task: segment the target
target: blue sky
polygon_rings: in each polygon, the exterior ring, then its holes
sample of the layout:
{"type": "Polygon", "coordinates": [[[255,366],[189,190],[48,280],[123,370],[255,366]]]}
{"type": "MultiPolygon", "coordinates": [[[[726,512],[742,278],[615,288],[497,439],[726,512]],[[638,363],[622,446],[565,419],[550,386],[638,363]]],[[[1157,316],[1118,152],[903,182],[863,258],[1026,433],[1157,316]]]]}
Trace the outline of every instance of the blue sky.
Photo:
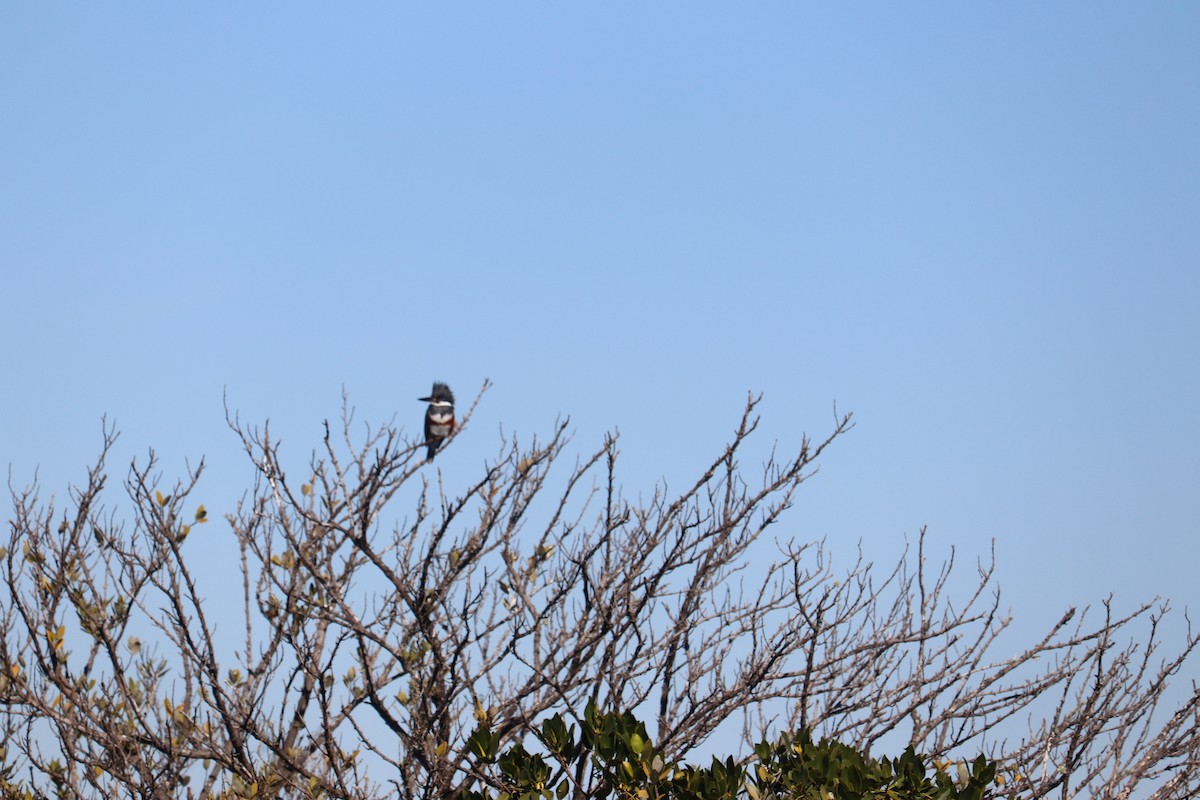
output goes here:
{"type": "Polygon", "coordinates": [[[1200,5],[1178,3],[834,4],[464,4],[8,4],[0,15],[0,326],[5,391],[0,394],[0,460],[20,486],[38,472],[48,492],[80,478],[99,445],[103,413],[123,431],[115,465],[155,447],[169,476],[204,454],[211,468],[199,492],[217,518],[252,476],[224,422],[222,396],[249,421],[267,418],[301,457],[318,442],[321,420],[338,415],[343,386],[363,419],[417,425],[431,380],[448,380],[463,401],[494,380],[473,426],[438,463],[450,479],[471,477],[505,431],[548,433],[558,415],[571,415],[580,451],[620,428],[627,495],[649,494],[657,477],[679,486],[719,451],[749,391],[764,393],[761,453],[828,432],[836,408],[854,412],[859,426],[834,448],[786,521],[797,538],[824,537],[847,566],[858,541],[884,564],[925,524],[937,557],[954,545],[969,564],[996,540],[1001,586],[1031,639],[1070,605],[1094,603],[1113,591],[1121,608],[1160,595],[1196,609],[1200,522],[1200,146],[1200,5]]]}

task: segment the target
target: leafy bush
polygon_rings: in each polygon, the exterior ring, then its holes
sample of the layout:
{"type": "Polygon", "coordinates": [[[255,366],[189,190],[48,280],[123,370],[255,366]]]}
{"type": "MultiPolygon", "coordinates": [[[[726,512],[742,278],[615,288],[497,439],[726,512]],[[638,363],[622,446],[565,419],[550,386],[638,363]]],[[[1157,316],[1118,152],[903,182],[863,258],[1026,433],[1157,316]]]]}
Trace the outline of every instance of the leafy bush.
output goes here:
{"type": "Polygon", "coordinates": [[[996,765],[980,755],[970,766],[959,765],[954,776],[936,766],[931,777],[927,763],[909,747],[900,757],[875,759],[835,740],[814,741],[808,729],[756,745],[752,761],[743,765],[732,756],[714,759],[708,768],[668,762],[654,746],[643,724],[630,713],[604,713],[588,702],[579,732],[558,713],[544,721],[536,736],[545,754],[529,752],[520,741],[499,752],[500,736],[484,721],[467,740],[468,749],[477,762],[473,784],[464,791],[464,800],[564,800],[568,797],[604,800],[611,797],[641,800],[854,800],[985,800],[996,775],[996,765]]]}

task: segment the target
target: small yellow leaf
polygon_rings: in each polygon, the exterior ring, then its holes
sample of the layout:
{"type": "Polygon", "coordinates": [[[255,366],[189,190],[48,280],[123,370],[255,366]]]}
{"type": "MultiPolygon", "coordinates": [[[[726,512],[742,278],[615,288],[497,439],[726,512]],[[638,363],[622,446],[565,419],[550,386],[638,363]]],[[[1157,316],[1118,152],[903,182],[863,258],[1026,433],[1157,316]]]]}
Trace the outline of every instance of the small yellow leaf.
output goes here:
{"type": "Polygon", "coordinates": [[[302,495],[307,496],[311,495],[312,491],[312,487],[311,484],[303,484],[301,488],[302,495]]]}
{"type": "Polygon", "coordinates": [[[63,643],[65,636],[65,626],[61,625],[56,629],[47,627],[46,636],[52,650],[56,651],[62,648],[63,643]]]}
{"type": "Polygon", "coordinates": [[[161,506],[165,506],[167,501],[166,500],[160,491],[156,490],[155,495],[156,502],[161,506]]]}

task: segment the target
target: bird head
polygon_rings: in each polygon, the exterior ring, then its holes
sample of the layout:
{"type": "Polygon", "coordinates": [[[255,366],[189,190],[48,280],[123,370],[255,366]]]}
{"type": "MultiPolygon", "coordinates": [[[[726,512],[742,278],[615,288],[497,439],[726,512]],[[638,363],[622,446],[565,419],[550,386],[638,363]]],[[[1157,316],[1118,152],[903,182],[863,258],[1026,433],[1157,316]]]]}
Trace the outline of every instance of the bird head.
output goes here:
{"type": "Polygon", "coordinates": [[[452,392],[447,384],[442,382],[434,382],[430,395],[426,397],[418,398],[419,402],[426,402],[439,405],[454,405],[454,397],[452,392]]]}

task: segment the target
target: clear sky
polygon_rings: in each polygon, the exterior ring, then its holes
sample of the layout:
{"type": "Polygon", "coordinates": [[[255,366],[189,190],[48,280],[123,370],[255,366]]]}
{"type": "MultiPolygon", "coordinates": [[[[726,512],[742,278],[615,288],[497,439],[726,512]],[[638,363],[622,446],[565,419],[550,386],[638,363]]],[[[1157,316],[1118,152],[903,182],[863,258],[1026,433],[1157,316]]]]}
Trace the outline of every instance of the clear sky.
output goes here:
{"type": "Polygon", "coordinates": [[[760,452],[829,431],[835,405],[858,419],[785,519],[788,536],[828,537],[836,562],[850,563],[857,543],[885,563],[925,524],[936,557],[956,546],[968,565],[996,540],[1001,585],[1030,639],[1072,605],[1116,594],[1119,609],[1161,595],[1197,610],[1200,548],[1200,8],[1196,3],[353,3],[62,3],[7,3],[0,12],[0,364],[0,460],[19,487],[39,475],[59,495],[97,452],[104,413],[122,430],[114,479],[133,456],[157,448],[167,477],[205,454],[211,468],[198,493],[217,519],[252,476],[224,422],[222,396],[249,421],[268,418],[300,457],[318,442],[321,420],[338,415],[344,386],[362,419],[403,422],[415,436],[431,380],[446,379],[465,402],[488,377],[495,382],[472,426],[438,462],[451,481],[471,477],[505,432],[548,433],[558,415],[571,415],[580,451],[620,428],[627,495],[649,494],[657,477],[679,486],[715,455],[735,425],[748,391],[763,392],[760,452]]]}

